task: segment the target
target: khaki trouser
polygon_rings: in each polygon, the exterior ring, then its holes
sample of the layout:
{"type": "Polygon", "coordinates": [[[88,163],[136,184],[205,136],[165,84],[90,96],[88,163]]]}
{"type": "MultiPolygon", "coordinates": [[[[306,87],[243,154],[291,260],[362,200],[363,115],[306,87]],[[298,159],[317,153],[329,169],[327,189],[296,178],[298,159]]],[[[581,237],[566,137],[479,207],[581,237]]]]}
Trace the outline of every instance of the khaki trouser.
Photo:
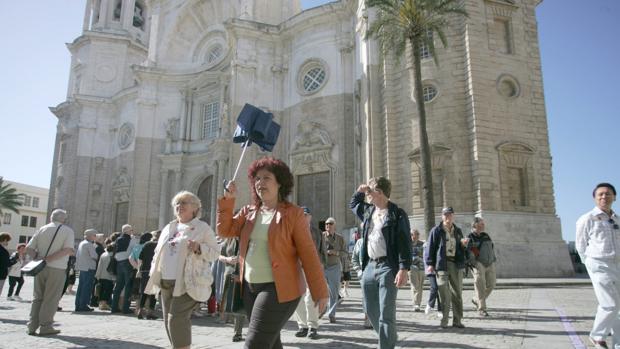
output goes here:
{"type": "Polygon", "coordinates": [[[420,306],[421,304],[423,292],[423,288],[425,277],[426,279],[424,270],[416,269],[412,267],[408,273],[409,274],[410,286],[411,293],[414,306],[420,306]]]}
{"type": "Polygon", "coordinates": [[[437,271],[437,279],[442,307],[443,317],[441,323],[443,325],[447,325],[449,318],[449,314],[451,307],[453,314],[453,324],[460,324],[463,316],[462,287],[463,270],[457,267],[455,263],[448,261],[447,264],[447,271],[437,271]]]}
{"type": "Polygon", "coordinates": [[[318,325],[319,315],[318,306],[316,306],[309,289],[307,287],[305,295],[301,298],[303,299],[298,303],[295,313],[296,320],[299,328],[311,328],[318,329],[319,323],[318,325]]]}
{"type": "Polygon", "coordinates": [[[490,266],[486,267],[480,262],[476,262],[476,266],[473,270],[474,283],[475,291],[475,299],[478,305],[478,310],[486,310],[486,300],[491,293],[495,286],[496,282],[495,264],[493,262],[490,266]]]}
{"type": "Polygon", "coordinates": [[[198,303],[186,293],[178,297],[173,297],[173,293],[175,280],[161,280],[161,300],[162,310],[166,331],[173,348],[185,347],[191,345],[191,316],[194,309],[198,303]]]}
{"type": "Polygon", "coordinates": [[[48,330],[52,328],[53,320],[55,314],[61,297],[66,278],[66,270],[60,269],[47,266],[39,274],[34,277],[34,289],[30,315],[30,319],[28,323],[28,332],[35,332],[40,326],[42,330],[48,330]]]}

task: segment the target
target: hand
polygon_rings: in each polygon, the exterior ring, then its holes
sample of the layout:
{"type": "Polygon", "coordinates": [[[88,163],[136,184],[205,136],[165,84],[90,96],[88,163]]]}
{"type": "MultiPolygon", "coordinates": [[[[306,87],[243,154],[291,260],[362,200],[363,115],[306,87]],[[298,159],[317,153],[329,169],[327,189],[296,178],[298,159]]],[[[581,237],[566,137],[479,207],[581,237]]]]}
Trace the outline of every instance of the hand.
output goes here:
{"type": "Polygon", "coordinates": [[[370,189],[370,187],[366,184],[360,184],[358,188],[357,187],[357,192],[363,193],[367,193],[370,189]]]}
{"type": "Polygon", "coordinates": [[[408,275],[407,270],[403,269],[400,269],[397,274],[394,282],[397,287],[401,287],[407,284],[408,279],[408,275]]]}
{"type": "Polygon", "coordinates": [[[234,265],[238,263],[238,257],[236,256],[230,256],[232,257],[228,257],[228,259],[227,263],[230,264],[234,265]]]}
{"type": "Polygon", "coordinates": [[[200,243],[194,240],[188,240],[188,249],[194,253],[198,254],[201,252],[200,249],[200,243]]]}
{"type": "Polygon", "coordinates": [[[469,238],[465,238],[461,239],[461,242],[464,247],[468,247],[467,246],[469,242],[469,238]]]}
{"type": "Polygon", "coordinates": [[[326,298],[322,298],[315,302],[315,307],[316,305],[319,309],[319,314],[324,314],[327,309],[328,301],[329,303],[329,299],[327,296],[326,298]]]}
{"type": "Polygon", "coordinates": [[[236,194],[237,190],[235,181],[234,180],[230,180],[232,181],[229,181],[226,187],[227,190],[224,191],[224,197],[227,199],[232,199],[236,198],[236,194]]]}
{"type": "Polygon", "coordinates": [[[435,268],[432,266],[428,266],[426,270],[428,274],[434,274],[435,272],[435,268]]]}

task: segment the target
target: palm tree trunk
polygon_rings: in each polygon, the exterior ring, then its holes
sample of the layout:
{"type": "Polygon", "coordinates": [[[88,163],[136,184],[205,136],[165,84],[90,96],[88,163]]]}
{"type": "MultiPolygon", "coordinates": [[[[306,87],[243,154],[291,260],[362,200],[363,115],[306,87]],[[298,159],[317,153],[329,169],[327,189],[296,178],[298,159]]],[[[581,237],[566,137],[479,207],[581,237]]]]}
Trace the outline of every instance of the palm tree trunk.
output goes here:
{"type": "Polygon", "coordinates": [[[422,198],[424,206],[424,228],[427,233],[434,226],[435,220],[432,175],[431,152],[426,127],[426,116],[421,73],[421,64],[419,39],[409,38],[413,53],[414,85],[416,104],[418,109],[419,119],[418,129],[419,133],[421,172],[422,198]]]}

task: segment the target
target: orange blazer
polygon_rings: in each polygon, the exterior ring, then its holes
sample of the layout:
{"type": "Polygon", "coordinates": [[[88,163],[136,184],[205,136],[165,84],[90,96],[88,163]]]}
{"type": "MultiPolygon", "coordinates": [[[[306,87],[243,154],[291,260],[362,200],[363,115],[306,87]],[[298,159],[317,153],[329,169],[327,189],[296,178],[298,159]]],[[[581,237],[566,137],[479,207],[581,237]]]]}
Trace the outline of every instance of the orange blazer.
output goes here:
{"type": "MultiPolygon", "coordinates": [[[[301,208],[289,202],[280,202],[277,207],[274,218],[271,223],[268,230],[268,245],[272,266],[272,270],[279,303],[288,302],[300,297],[305,293],[307,281],[313,300],[317,301],[322,298],[327,298],[329,294],[322,267],[308,225],[301,208]],[[305,277],[305,281],[302,275],[302,266],[305,277]]],[[[233,211],[235,200],[222,197],[218,200],[217,221],[217,232],[220,237],[240,237],[239,256],[241,282],[243,282],[245,260],[258,209],[255,205],[244,206],[234,218],[233,211]]]]}

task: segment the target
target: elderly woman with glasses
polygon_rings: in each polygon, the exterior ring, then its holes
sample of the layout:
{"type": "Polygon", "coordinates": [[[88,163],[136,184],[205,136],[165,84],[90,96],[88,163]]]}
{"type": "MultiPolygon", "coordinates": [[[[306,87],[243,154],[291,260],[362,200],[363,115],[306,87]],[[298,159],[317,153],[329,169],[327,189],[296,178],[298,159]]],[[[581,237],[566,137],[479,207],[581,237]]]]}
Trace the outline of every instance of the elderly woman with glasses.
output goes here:
{"type": "Polygon", "coordinates": [[[209,263],[219,258],[219,249],[214,232],[206,222],[200,220],[201,206],[200,198],[188,191],[181,191],[175,195],[171,202],[176,218],[163,228],[155,250],[150,272],[150,277],[144,293],[155,294],[161,289],[161,300],[165,329],[173,348],[189,348],[191,344],[191,314],[198,303],[207,301],[211,292],[212,277],[209,263]]]}
{"type": "Polygon", "coordinates": [[[255,349],[283,348],[280,338],[280,331],[295,310],[301,296],[305,294],[307,284],[313,299],[319,307],[320,314],[324,312],[328,301],[328,292],[321,264],[303,210],[286,199],[293,187],[293,177],[287,165],[280,160],[268,157],[254,161],[248,170],[248,174],[253,202],[249,205],[243,206],[237,214],[233,216],[237,191],[234,181],[229,183],[224,196],[218,200],[217,225],[218,234],[223,237],[240,237],[239,257],[240,275],[244,305],[249,319],[249,327],[244,348],[255,349]]]}

